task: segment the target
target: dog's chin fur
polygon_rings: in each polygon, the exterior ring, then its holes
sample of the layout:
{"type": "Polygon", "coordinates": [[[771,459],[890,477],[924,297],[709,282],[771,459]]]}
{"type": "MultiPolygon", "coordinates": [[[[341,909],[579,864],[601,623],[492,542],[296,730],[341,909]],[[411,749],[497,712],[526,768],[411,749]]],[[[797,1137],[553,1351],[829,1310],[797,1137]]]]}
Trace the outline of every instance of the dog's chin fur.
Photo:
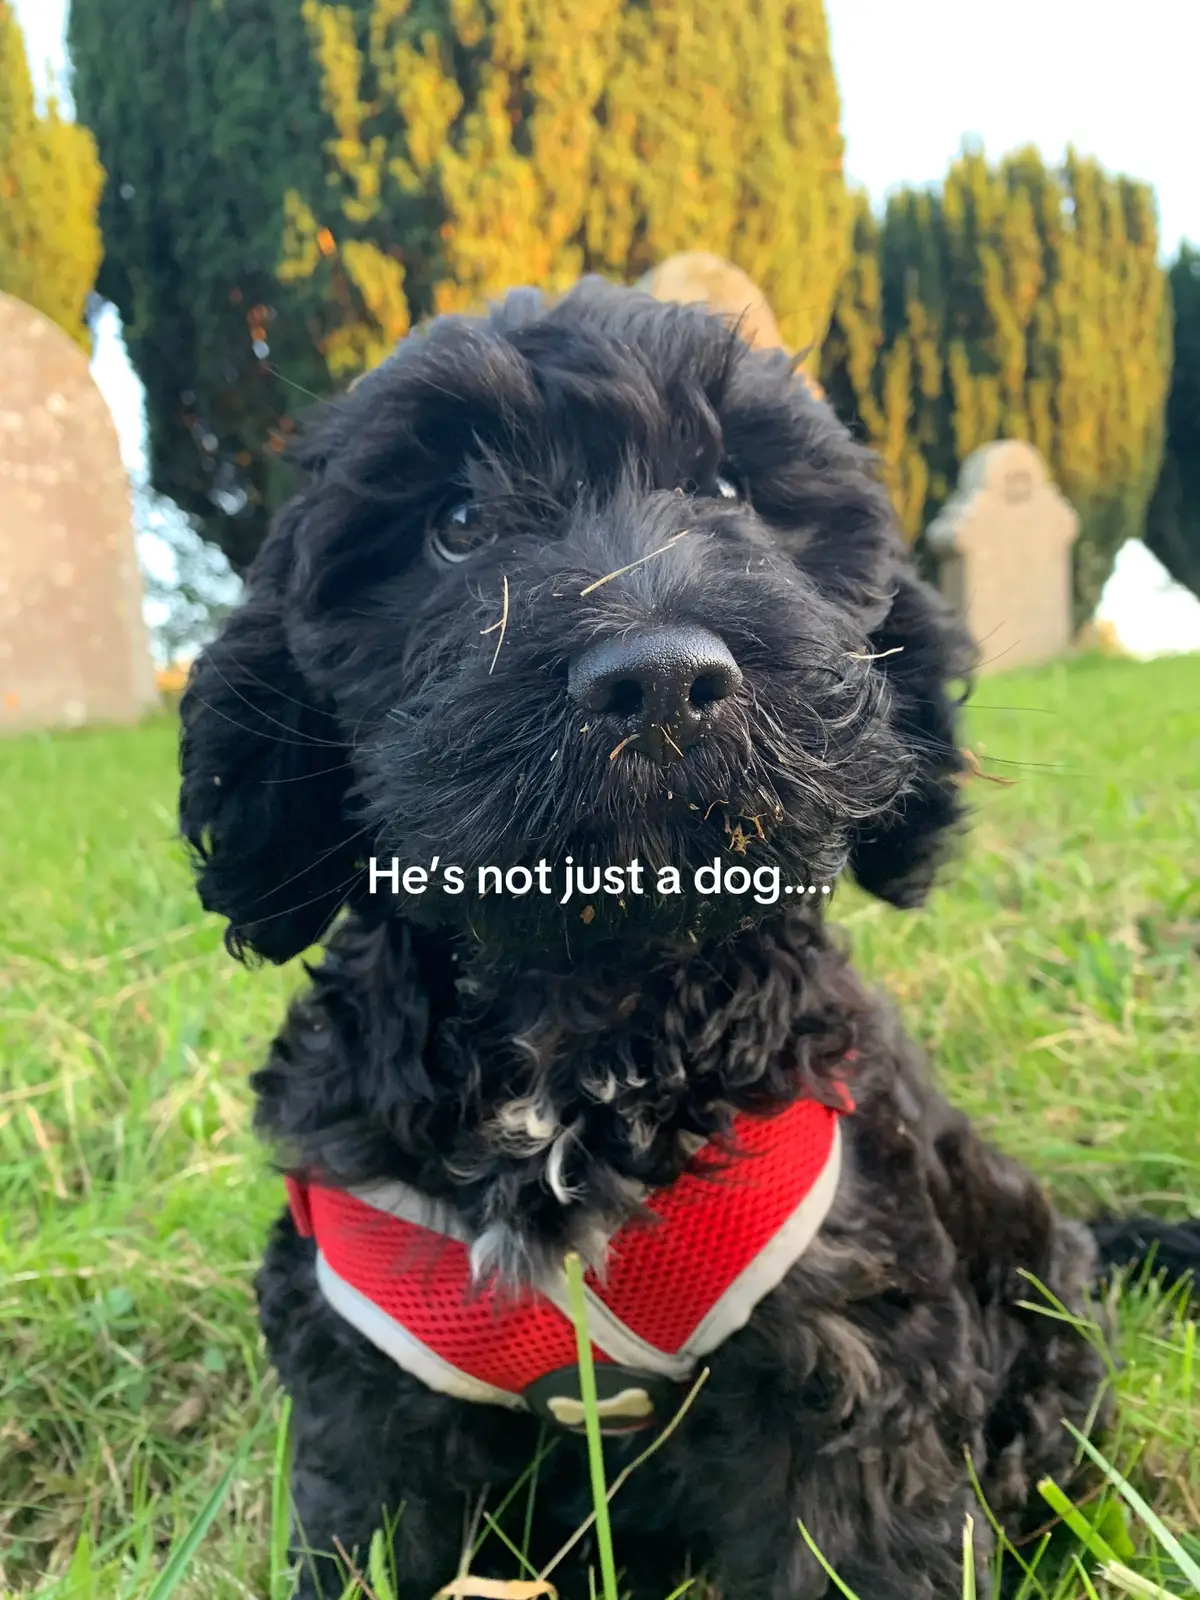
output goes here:
{"type": "MultiPolygon", "coordinates": [[[[1085,1337],[1028,1309],[1030,1275],[1080,1316],[1098,1263],[1089,1232],[1057,1218],[1034,1180],[983,1143],[937,1094],[882,1003],[863,988],[825,926],[826,896],[806,892],[847,876],[896,905],[918,904],[961,817],[955,716],[973,653],[959,623],[911,571],[873,462],[778,357],[753,353],[706,313],[587,281],[553,307],[519,293],[484,318],[436,321],[315,423],[300,454],[311,483],[282,513],[250,576],[246,601],[196,663],[182,707],[182,820],[205,905],[226,917],[231,950],[284,962],[328,934],[328,946],[255,1079],[259,1128],[288,1167],[342,1186],[396,1177],[456,1208],[472,1239],[476,1276],[518,1283],[572,1249],[598,1263],[607,1237],[741,1112],[766,1114],[806,1095],[834,1104],[850,1079],[846,1171],[830,1218],[806,1257],[711,1359],[711,1375],[676,1435],[622,1493],[615,1512],[630,1593],[662,1598],[689,1567],[706,1566],[726,1600],[817,1600],[828,1583],[796,1530],[802,1520],[862,1600],[918,1600],[957,1593],[970,1456],[995,1512],[1018,1534],[1035,1520],[1037,1479],[1071,1480],[1074,1448],[1061,1422],[1091,1420],[1104,1365],[1085,1337]],[[622,724],[580,711],[567,693],[571,657],[594,642],[673,623],[718,633],[741,669],[741,685],[712,710],[707,736],[666,766],[629,747],[622,724]],[[680,869],[681,893],[573,898],[474,894],[478,868],[563,862],[680,869]],[[690,877],[712,861],[776,869],[803,896],[766,907],[747,895],[699,896],[690,877]],[[464,870],[464,892],[370,890],[369,857],[464,870]],[[439,568],[426,541],[468,500],[479,547],[459,566],[439,568]]],[[[401,1597],[424,1600],[458,1570],[463,1503],[501,1502],[534,1451],[535,1423],[429,1393],[338,1319],[317,1292],[313,1247],[284,1215],[274,1231],[258,1286],[268,1349],[294,1402],[296,1511],[309,1548],[365,1547],[382,1514],[402,1511],[394,1544],[401,1597]]],[[[538,1566],[586,1512],[586,1473],[577,1440],[564,1438],[540,1487],[531,1541],[538,1566]]],[[[300,1592],[340,1592],[325,1555],[308,1564],[300,1592]]],[[[987,1591],[990,1538],[976,1521],[980,1593],[987,1591]]],[[[585,1563],[555,1577],[586,1593],[585,1563]]]]}

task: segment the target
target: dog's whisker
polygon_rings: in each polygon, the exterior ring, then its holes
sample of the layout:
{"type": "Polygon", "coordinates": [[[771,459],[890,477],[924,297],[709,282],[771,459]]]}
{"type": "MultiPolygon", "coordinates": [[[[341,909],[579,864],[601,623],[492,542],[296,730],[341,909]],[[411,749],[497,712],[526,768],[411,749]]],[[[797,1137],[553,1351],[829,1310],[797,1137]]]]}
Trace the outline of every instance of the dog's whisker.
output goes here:
{"type": "Polygon", "coordinates": [[[353,770],[353,763],[348,760],[328,767],[283,778],[262,778],[257,781],[265,786],[272,787],[286,784],[299,783],[327,776],[337,772],[353,770]]]}
{"type": "MultiPolygon", "coordinates": [[[[299,902],[293,903],[279,911],[253,917],[253,926],[255,930],[294,916],[299,912],[319,903],[329,897],[336,897],[329,914],[322,925],[320,933],[316,935],[313,942],[319,942],[342,910],[342,896],[361,876],[361,872],[356,869],[337,883],[299,902]]],[[[259,901],[270,897],[262,896],[259,901]]]]}
{"type": "Polygon", "coordinates": [[[971,702],[971,712],[973,716],[983,712],[1001,712],[1015,714],[1037,714],[1055,716],[1062,714],[1052,708],[983,704],[973,698],[971,702]]]}
{"type": "MultiPolygon", "coordinates": [[[[270,715],[246,696],[221,670],[215,658],[209,657],[208,665],[214,674],[232,694],[258,716],[275,726],[283,729],[289,734],[297,731],[290,725],[270,715]]],[[[305,742],[340,749],[344,748],[344,741],[321,739],[314,735],[306,735],[305,742]]]]}
{"type": "MultiPolygon", "coordinates": [[[[1047,763],[999,757],[991,754],[987,754],[982,758],[994,764],[1016,767],[1022,770],[1055,772],[1061,775],[1098,780],[1098,775],[1066,764],[1058,763],[1047,763]]],[[[984,751],[981,745],[980,752],[984,751]]]]}
{"type": "MultiPolygon", "coordinates": [[[[318,405],[323,406],[336,405],[345,401],[339,396],[323,397],[293,379],[276,366],[268,365],[267,370],[276,378],[318,405]]],[[[352,383],[350,390],[354,387],[352,383]]]]}
{"type": "MultiPolygon", "coordinates": [[[[370,831],[370,825],[365,825],[315,857],[295,873],[275,884],[250,903],[255,906],[267,901],[282,890],[314,870],[326,861],[344,851],[351,844],[370,831]]],[[[347,885],[360,875],[357,868],[346,881],[347,885]]],[[[301,907],[291,907],[288,912],[273,913],[272,917],[286,915],[301,907]]],[[[271,918],[256,918],[255,921],[265,921],[271,918]]],[[[304,906],[315,902],[305,901],[304,906]]],[[[315,899],[323,898],[319,894],[315,899]]]]}
{"type": "Polygon", "coordinates": [[[289,694],[260,676],[249,667],[242,656],[230,654],[230,660],[240,673],[278,699],[293,705],[302,710],[336,725],[336,715],[328,708],[322,708],[289,694]]]}
{"type": "MultiPolygon", "coordinates": [[[[251,728],[233,718],[206,699],[197,690],[191,689],[188,697],[225,722],[254,739],[280,745],[288,745],[306,748],[321,747],[343,750],[344,746],[338,741],[323,740],[311,737],[295,738],[284,738],[263,729],[251,728]]],[[[245,701],[257,715],[264,715],[251,702],[245,701]]],[[[277,726],[286,727],[282,722],[277,726]]]]}

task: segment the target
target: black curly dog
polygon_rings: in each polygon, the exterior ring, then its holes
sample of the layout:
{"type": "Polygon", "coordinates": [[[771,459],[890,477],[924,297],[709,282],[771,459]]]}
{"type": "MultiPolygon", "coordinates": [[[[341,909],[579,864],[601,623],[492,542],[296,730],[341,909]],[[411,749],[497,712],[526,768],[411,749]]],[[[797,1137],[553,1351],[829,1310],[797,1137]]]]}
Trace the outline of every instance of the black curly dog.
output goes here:
{"type": "MultiPolygon", "coordinates": [[[[309,484],[282,512],[249,577],[247,599],[195,666],[182,708],[182,831],[195,851],[202,902],[228,920],[230,950],[283,962],[309,947],[348,908],[256,1078],[257,1122],[287,1168],[341,1186],[398,1178],[454,1206],[490,1271],[515,1279],[637,1214],[639,1186],[668,1184],[732,1115],[830,1095],[854,1051],[844,1170],[829,1218],[801,1260],[709,1361],[710,1375],[679,1427],[612,1502],[615,1539],[629,1594],[662,1600],[686,1572],[704,1571],[725,1600],[813,1600],[832,1591],[797,1522],[862,1600],[959,1595],[963,1517],[975,1507],[967,1456],[992,1509],[1016,1538],[1045,1519],[1034,1486],[1043,1473],[1070,1482],[1075,1448],[1062,1422],[1104,1422],[1101,1357],[1070,1325],[1027,1308],[1035,1280],[1080,1315],[1104,1262],[1158,1249],[1160,1264],[1182,1272],[1200,1256],[1195,1233],[1142,1223],[1096,1231],[1058,1216],[1035,1178],[980,1139],[934,1087],[885,1003],[862,984],[825,924],[823,896],[762,906],[746,895],[598,898],[592,918],[552,897],[369,893],[368,856],[463,863],[641,862],[692,870],[735,847],[791,885],[832,883],[842,871],[896,906],[917,905],[961,816],[956,716],[973,664],[963,627],[909,566],[872,458],[776,355],[753,352],[713,316],[587,279],[553,306],[522,290],[484,317],[439,318],[318,419],[299,453],[309,484]],[[522,1141],[502,1113],[515,1103],[539,1108],[522,1141]]],[[[294,1404],[296,1518],[307,1551],[301,1594],[341,1594],[333,1550],[362,1551],[391,1516],[401,1597],[426,1600],[458,1570],[466,1505],[497,1505],[536,1451],[536,1419],[431,1393],[340,1319],[316,1287],[313,1247],[286,1214],[274,1228],[257,1286],[268,1351],[294,1404]]],[[[583,1441],[564,1434],[540,1476],[531,1557],[540,1568],[590,1509],[583,1441]]],[[[554,1580],[586,1594],[587,1542],[554,1580]]],[[[513,1563],[490,1537],[475,1570],[512,1576],[513,1563]]],[[[980,1593],[989,1590],[987,1522],[976,1517],[980,1593]]],[[[641,1444],[608,1445],[610,1477],[641,1444]]],[[[519,1496],[506,1525],[517,1540],[526,1504],[519,1496]]]]}

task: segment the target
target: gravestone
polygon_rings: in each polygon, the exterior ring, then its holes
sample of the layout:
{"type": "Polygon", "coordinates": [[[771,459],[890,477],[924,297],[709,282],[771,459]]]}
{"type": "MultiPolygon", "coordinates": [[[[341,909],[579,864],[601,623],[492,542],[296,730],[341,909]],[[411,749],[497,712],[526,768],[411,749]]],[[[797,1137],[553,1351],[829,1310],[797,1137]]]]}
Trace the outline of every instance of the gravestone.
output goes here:
{"type": "MultiPolygon", "coordinates": [[[[643,276],[634,286],[662,301],[681,303],[702,303],[737,324],[741,338],[753,348],[763,350],[785,348],[777,322],[766,297],[746,272],[726,260],[708,252],[690,251],[671,256],[643,276]]],[[[809,391],[818,399],[825,398],[820,385],[802,369],[799,374],[809,391]]]]}
{"type": "Polygon", "coordinates": [[[776,320],[763,293],[745,272],[718,256],[703,251],[691,251],[673,255],[643,276],[636,287],[663,301],[706,304],[713,310],[737,320],[742,338],[755,349],[781,348],[783,343],[776,320]]]}
{"type": "Polygon", "coordinates": [[[1050,478],[1040,453],[1023,441],[999,441],[976,450],[963,464],[957,490],[925,532],[927,544],[938,561],[941,591],[965,620],[980,649],[981,673],[1047,661],[1065,652],[1071,644],[1071,550],[1078,533],[1078,516],[1050,478]]]}
{"type": "Polygon", "coordinates": [[[56,325],[24,303],[0,293],[0,732],[102,721],[129,722],[159,703],[143,615],[128,483],[112,418],[91,376],[86,356],[56,325]]]}

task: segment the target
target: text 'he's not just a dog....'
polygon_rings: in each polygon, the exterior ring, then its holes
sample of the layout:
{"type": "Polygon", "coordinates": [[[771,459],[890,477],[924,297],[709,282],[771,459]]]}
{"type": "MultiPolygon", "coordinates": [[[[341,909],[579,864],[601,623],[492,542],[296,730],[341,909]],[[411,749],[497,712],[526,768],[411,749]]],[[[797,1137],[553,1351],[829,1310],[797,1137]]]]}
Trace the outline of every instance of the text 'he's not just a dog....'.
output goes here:
{"type": "MultiPolygon", "coordinates": [[[[558,867],[542,858],[533,866],[482,865],[473,873],[476,896],[507,895],[519,898],[532,893],[553,898],[563,906],[577,895],[582,898],[603,894],[623,902],[624,896],[677,896],[685,892],[685,873],[671,864],[650,870],[637,858],[624,865],[586,866],[568,855],[558,867]]],[[[780,867],[760,864],[753,869],[716,858],[686,875],[690,888],[703,898],[723,894],[741,896],[752,892],[755,904],[775,905],[785,896],[829,896],[831,885],[784,885],[780,867]]],[[[432,889],[446,895],[459,896],[467,892],[468,870],[459,864],[443,864],[435,854],[428,868],[415,864],[404,866],[394,855],[386,865],[374,856],[368,860],[369,892],[373,895],[386,886],[394,894],[420,896],[432,889]]]]}

